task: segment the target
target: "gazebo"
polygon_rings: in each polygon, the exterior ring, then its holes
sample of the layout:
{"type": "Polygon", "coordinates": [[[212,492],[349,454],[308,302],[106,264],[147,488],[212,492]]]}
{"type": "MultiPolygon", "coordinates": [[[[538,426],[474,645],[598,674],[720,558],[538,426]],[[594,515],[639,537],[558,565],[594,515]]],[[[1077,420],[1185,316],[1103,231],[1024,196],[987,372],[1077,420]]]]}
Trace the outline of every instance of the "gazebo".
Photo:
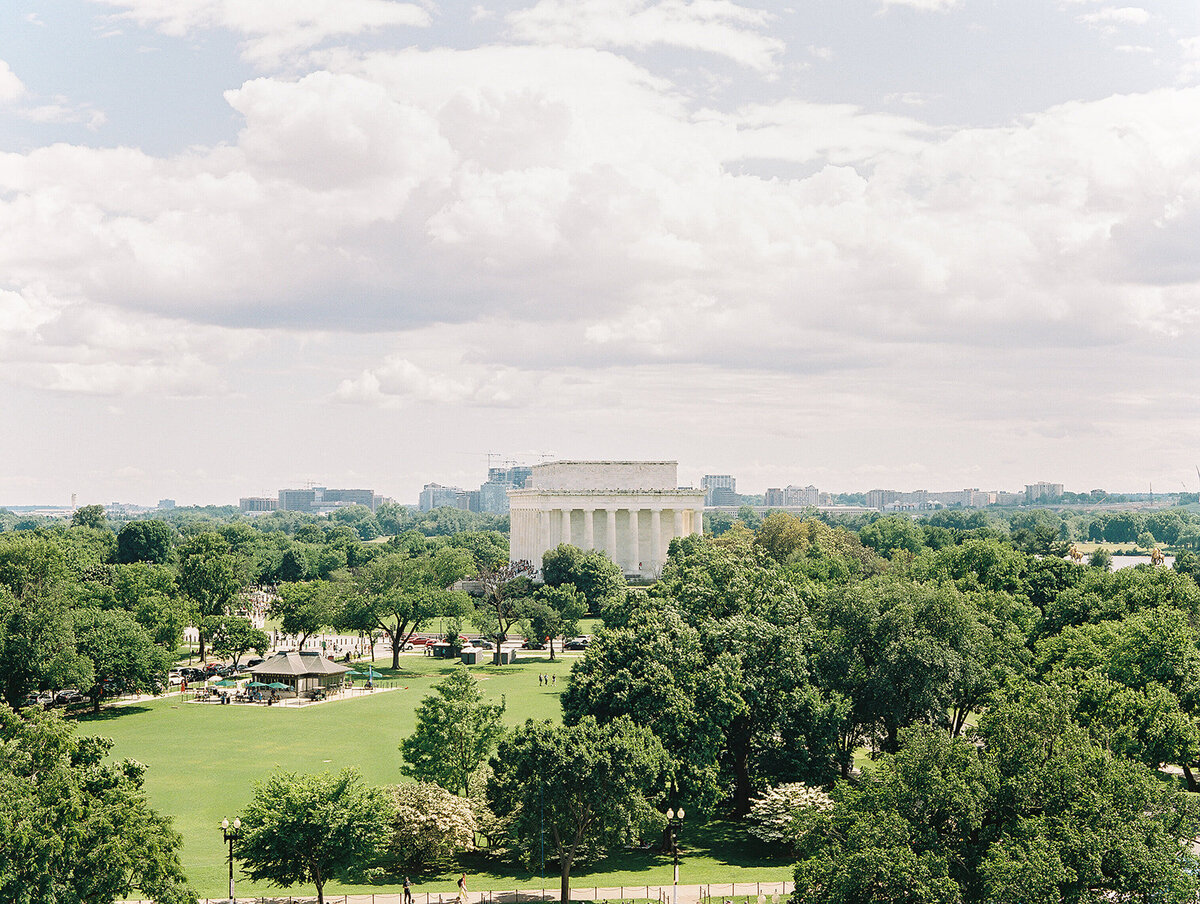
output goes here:
{"type": "Polygon", "coordinates": [[[266,684],[277,683],[285,684],[298,695],[319,689],[327,690],[341,686],[344,674],[350,671],[349,667],[324,658],[318,652],[279,652],[249,670],[256,681],[266,684]]]}

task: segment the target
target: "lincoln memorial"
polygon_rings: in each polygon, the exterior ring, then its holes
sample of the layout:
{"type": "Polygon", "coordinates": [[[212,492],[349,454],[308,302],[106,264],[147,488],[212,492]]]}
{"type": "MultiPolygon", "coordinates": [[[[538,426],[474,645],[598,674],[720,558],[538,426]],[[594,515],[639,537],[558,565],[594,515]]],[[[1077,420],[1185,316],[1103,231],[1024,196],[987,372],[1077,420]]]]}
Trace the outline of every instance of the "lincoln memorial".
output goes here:
{"type": "Polygon", "coordinates": [[[543,553],[562,543],[604,552],[630,576],[657,577],[664,562],[671,538],[703,533],[704,491],[677,487],[677,462],[589,461],[558,461],[534,466],[524,488],[508,490],[510,505],[510,560],[529,560],[540,569],[543,553]]]}

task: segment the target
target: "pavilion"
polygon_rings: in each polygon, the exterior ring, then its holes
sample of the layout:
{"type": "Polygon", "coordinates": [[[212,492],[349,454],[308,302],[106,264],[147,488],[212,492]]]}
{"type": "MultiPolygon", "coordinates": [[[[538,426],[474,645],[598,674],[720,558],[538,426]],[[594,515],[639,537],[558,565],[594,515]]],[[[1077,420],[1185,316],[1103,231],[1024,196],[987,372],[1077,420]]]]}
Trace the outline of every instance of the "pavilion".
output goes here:
{"type": "Polygon", "coordinates": [[[277,683],[285,684],[298,695],[318,689],[332,690],[341,687],[345,673],[352,671],[349,667],[324,658],[317,652],[278,652],[249,670],[256,681],[266,684],[277,683]]]}

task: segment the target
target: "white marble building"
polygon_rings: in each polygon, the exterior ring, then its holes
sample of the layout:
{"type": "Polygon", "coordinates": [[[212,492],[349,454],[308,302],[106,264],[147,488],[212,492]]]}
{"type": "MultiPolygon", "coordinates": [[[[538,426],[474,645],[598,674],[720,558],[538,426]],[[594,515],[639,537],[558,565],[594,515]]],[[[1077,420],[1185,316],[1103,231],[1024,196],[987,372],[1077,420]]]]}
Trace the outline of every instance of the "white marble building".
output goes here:
{"type": "Polygon", "coordinates": [[[535,465],[524,489],[510,489],[510,556],[513,561],[527,559],[540,568],[543,553],[563,543],[606,552],[628,575],[650,577],[659,575],[671,538],[703,533],[704,491],[677,487],[677,462],[583,461],[561,461],[535,465]]]}

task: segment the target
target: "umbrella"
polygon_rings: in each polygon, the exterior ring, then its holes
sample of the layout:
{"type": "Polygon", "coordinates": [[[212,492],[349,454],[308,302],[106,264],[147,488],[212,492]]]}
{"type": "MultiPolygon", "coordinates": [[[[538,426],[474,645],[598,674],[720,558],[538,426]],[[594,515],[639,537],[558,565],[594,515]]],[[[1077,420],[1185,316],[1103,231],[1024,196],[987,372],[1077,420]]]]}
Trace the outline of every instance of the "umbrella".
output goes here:
{"type": "Polygon", "coordinates": [[[270,688],[278,690],[289,690],[292,688],[288,685],[280,682],[273,682],[267,685],[270,688]]]}
{"type": "Polygon", "coordinates": [[[247,686],[250,687],[267,687],[271,686],[266,683],[255,681],[250,681],[247,686]]]}
{"type": "Polygon", "coordinates": [[[239,682],[225,679],[227,680],[222,680],[216,683],[215,687],[224,687],[222,688],[237,687],[239,682]]]}
{"type": "Polygon", "coordinates": [[[345,674],[354,677],[362,677],[363,673],[357,671],[350,668],[345,674]]]}
{"type": "Polygon", "coordinates": [[[369,669],[365,676],[371,679],[384,677],[383,674],[372,669],[369,669]]]}

